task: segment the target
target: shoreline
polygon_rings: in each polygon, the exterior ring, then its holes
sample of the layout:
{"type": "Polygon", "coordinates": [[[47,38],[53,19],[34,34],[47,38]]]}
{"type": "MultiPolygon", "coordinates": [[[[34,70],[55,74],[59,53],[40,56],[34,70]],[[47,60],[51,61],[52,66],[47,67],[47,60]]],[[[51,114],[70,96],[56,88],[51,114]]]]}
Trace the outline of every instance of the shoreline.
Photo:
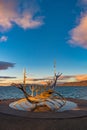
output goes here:
{"type": "MultiPolygon", "coordinates": [[[[68,86],[64,85],[65,86],[61,85],[59,86],[55,86],[58,87],[87,87],[87,85],[85,86],[86,85],[81,86],[80,84],[80,86],[74,85],[69,85],[71,86],[67,85],[68,86]]],[[[15,87],[10,85],[9,86],[5,85],[7,86],[0,86],[1,87],[15,87]]]]}

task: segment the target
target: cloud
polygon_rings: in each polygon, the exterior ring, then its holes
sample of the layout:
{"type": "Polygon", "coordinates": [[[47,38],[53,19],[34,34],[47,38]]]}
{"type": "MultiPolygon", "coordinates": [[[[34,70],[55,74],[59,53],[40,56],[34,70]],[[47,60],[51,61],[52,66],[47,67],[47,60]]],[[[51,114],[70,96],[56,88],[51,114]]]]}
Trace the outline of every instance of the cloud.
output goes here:
{"type": "MultiPolygon", "coordinates": [[[[80,75],[62,75],[60,79],[58,80],[59,84],[61,81],[61,83],[66,82],[78,82],[82,81],[87,80],[87,74],[84,74],[80,75]]],[[[43,85],[47,84],[47,82],[52,80],[53,78],[52,77],[50,78],[46,77],[48,78],[36,79],[32,78],[28,78],[26,82],[28,83],[35,84],[45,84],[43,85]],[[52,78],[52,79],[51,80],[51,78],[52,78]]]]}
{"type": "Polygon", "coordinates": [[[86,8],[83,6],[86,6],[87,4],[87,0],[78,0],[79,5],[82,6],[84,7],[82,8],[86,8]]]}
{"type": "Polygon", "coordinates": [[[79,23],[75,28],[70,31],[71,40],[70,38],[69,42],[73,45],[78,46],[84,47],[82,48],[87,48],[87,14],[86,14],[80,18],[80,22],[79,23]]]}
{"type": "Polygon", "coordinates": [[[75,76],[76,80],[79,81],[87,80],[87,74],[83,75],[79,75],[75,76]]]}
{"type": "Polygon", "coordinates": [[[63,75],[62,77],[61,75],[61,80],[65,80],[76,77],[73,75],[63,75]]]}
{"type": "Polygon", "coordinates": [[[0,38],[0,42],[6,42],[8,39],[8,37],[6,36],[1,36],[0,38]]]}
{"type": "Polygon", "coordinates": [[[87,49],[87,0],[79,0],[80,6],[82,6],[83,10],[82,12],[81,10],[81,14],[78,21],[79,21],[77,25],[69,32],[70,38],[68,42],[72,45],[77,46],[79,46],[87,49]]]}
{"type": "Polygon", "coordinates": [[[0,0],[0,31],[2,31],[0,32],[5,31],[12,28],[15,24],[19,26],[24,29],[31,28],[35,28],[41,26],[43,23],[43,17],[39,15],[40,12],[40,8],[38,3],[37,0],[23,0],[25,1],[21,0],[0,0]]]}
{"type": "Polygon", "coordinates": [[[87,74],[82,74],[80,75],[64,75],[60,77],[62,77],[61,80],[63,82],[77,82],[87,80],[87,74]]]}
{"type": "Polygon", "coordinates": [[[62,77],[58,80],[61,82],[76,82],[77,80],[75,77],[75,75],[65,75],[61,76],[62,77]]]}
{"type": "Polygon", "coordinates": [[[0,61],[0,70],[5,70],[9,68],[10,67],[14,67],[15,63],[5,62],[4,61],[0,61]]]}
{"type": "MultiPolygon", "coordinates": [[[[0,76],[0,79],[11,79],[16,78],[16,77],[4,76],[0,76]]],[[[0,81],[1,81],[2,80],[0,80],[0,81]]]]}

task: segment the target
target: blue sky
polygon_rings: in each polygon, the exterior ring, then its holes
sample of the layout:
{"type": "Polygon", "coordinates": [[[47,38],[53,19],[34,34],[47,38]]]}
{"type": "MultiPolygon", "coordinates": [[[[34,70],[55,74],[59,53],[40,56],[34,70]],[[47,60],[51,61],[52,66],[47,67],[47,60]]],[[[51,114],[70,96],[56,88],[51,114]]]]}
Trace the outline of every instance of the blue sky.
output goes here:
{"type": "Polygon", "coordinates": [[[19,78],[22,77],[22,71],[25,66],[29,75],[29,76],[38,77],[53,75],[53,66],[54,60],[56,60],[57,68],[57,72],[61,72],[65,75],[73,75],[86,74],[87,64],[87,40],[86,35],[87,37],[87,24],[86,26],[87,20],[87,0],[71,0],[73,1],[67,0],[32,0],[32,2],[29,0],[24,0],[26,1],[21,0],[17,1],[18,0],[1,0],[0,3],[0,64],[4,62],[3,66],[9,63],[13,64],[13,66],[9,66],[5,69],[1,67],[0,72],[0,76],[8,76],[15,77],[15,76],[19,78]]]}

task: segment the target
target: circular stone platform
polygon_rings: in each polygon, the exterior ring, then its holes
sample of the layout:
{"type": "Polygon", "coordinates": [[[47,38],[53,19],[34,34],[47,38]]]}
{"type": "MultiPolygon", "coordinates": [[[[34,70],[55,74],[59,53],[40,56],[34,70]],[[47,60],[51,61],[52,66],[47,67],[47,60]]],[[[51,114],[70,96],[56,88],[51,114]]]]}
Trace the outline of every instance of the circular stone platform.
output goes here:
{"type": "Polygon", "coordinates": [[[10,104],[15,101],[18,101],[15,99],[11,100],[13,99],[9,100],[6,100],[0,101],[0,113],[1,113],[13,116],[17,116],[29,118],[37,118],[41,119],[39,118],[46,119],[59,119],[70,118],[85,117],[87,116],[87,100],[83,100],[71,99],[67,99],[67,102],[70,103],[72,102],[76,104],[74,105],[78,104],[77,105],[74,109],[70,110],[72,109],[68,109],[64,111],[60,112],[61,111],[57,112],[35,112],[23,111],[12,109],[13,108],[9,107],[9,103],[10,104]]]}

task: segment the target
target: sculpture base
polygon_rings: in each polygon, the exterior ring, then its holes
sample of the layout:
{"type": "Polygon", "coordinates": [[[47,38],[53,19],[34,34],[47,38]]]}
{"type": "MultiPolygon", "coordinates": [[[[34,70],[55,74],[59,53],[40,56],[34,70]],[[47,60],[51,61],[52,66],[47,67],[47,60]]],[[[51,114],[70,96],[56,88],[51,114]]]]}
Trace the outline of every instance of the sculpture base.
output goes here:
{"type": "Polygon", "coordinates": [[[35,112],[40,112],[55,111],[56,109],[56,112],[60,112],[64,111],[71,110],[75,109],[77,106],[77,104],[71,101],[67,101],[67,99],[65,105],[64,102],[59,99],[55,99],[55,101],[53,100],[50,102],[48,102],[48,100],[50,100],[49,98],[47,101],[38,103],[37,107],[35,109],[35,105],[37,104],[33,104],[29,102],[24,98],[25,99],[21,99],[17,101],[10,103],[9,106],[10,107],[17,110],[28,111],[32,111],[33,110],[35,112]]]}
{"type": "MultiPolygon", "coordinates": [[[[35,119],[66,119],[71,118],[69,119],[73,118],[82,117],[86,117],[87,115],[87,100],[76,99],[68,98],[66,100],[71,102],[76,103],[77,107],[75,107],[71,109],[72,108],[64,109],[63,112],[61,108],[60,112],[32,112],[20,110],[17,109],[17,110],[10,107],[9,108],[9,104],[10,104],[19,100],[21,99],[16,100],[18,99],[14,99],[4,100],[0,101],[0,113],[4,114],[5,116],[5,114],[11,116],[9,115],[19,117],[24,117],[24,119],[32,119],[30,118],[35,119]]],[[[71,103],[70,106],[71,108],[71,103]]]]}

